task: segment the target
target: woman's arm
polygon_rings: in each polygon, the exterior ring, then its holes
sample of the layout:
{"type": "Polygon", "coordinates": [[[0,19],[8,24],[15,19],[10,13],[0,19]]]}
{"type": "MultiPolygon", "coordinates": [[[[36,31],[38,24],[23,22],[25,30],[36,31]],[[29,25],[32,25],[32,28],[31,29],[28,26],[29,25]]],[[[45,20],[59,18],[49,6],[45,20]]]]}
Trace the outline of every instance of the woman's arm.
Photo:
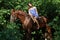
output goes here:
{"type": "Polygon", "coordinates": [[[30,10],[28,11],[31,18],[33,19],[33,17],[31,13],[30,14],[30,10]]]}
{"type": "Polygon", "coordinates": [[[38,13],[36,6],[35,8],[36,12],[38,13]]]}

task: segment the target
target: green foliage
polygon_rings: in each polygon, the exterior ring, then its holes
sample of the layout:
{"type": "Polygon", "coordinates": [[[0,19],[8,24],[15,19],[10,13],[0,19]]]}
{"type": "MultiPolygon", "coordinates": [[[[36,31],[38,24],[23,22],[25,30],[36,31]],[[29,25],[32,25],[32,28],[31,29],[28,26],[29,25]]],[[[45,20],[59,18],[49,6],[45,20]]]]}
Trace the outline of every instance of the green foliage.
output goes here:
{"type": "MultiPolygon", "coordinates": [[[[8,25],[6,29],[1,32],[0,33],[0,40],[22,40],[23,36],[24,35],[20,33],[20,31],[15,28],[15,25],[8,25]]],[[[16,25],[16,27],[17,27],[17,26],[16,25]]]]}
{"type": "MultiPolygon", "coordinates": [[[[24,33],[21,29],[21,25],[18,21],[17,24],[13,23],[9,23],[10,19],[10,15],[11,9],[14,9],[19,10],[17,9],[22,10],[28,13],[28,3],[30,2],[35,6],[37,7],[39,15],[42,15],[48,18],[49,22],[48,23],[50,26],[56,30],[56,32],[54,32],[54,38],[52,39],[56,40],[60,40],[60,0],[0,0],[0,40],[22,40],[23,36],[23,32],[24,33]]],[[[32,34],[35,34],[33,31],[32,34]]]]}

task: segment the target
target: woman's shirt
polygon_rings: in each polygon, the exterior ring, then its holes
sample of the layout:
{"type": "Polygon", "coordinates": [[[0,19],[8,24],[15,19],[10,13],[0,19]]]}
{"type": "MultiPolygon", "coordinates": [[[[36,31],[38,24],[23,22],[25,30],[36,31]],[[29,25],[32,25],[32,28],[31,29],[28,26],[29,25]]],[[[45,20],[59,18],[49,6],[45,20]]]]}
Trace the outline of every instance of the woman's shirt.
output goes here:
{"type": "Polygon", "coordinates": [[[38,17],[38,13],[36,7],[33,7],[29,9],[29,14],[30,14],[35,17],[38,17]]]}

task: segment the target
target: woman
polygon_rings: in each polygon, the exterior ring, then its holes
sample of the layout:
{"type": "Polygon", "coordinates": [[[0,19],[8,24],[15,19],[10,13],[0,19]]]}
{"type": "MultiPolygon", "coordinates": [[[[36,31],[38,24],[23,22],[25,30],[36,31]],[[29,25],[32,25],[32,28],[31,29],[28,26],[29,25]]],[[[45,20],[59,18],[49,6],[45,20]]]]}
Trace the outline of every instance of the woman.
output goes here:
{"type": "Polygon", "coordinates": [[[38,28],[39,30],[39,25],[37,19],[39,16],[37,10],[36,6],[35,8],[30,2],[28,5],[29,7],[29,11],[28,9],[29,14],[33,20],[35,24],[35,22],[36,22],[38,26],[37,30],[38,28]]]}

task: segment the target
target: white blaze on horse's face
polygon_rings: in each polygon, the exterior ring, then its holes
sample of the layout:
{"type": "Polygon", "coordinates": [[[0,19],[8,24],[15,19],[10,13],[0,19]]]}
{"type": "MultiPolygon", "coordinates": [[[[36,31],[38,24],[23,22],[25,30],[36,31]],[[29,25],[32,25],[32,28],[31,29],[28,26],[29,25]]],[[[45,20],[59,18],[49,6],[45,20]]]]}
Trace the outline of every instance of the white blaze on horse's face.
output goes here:
{"type": "Polygon", "coordinates": [[[17,13],[14,11],[13,10],[12,15],[13,21],[15,21],[17,17],[17,13]]]}

